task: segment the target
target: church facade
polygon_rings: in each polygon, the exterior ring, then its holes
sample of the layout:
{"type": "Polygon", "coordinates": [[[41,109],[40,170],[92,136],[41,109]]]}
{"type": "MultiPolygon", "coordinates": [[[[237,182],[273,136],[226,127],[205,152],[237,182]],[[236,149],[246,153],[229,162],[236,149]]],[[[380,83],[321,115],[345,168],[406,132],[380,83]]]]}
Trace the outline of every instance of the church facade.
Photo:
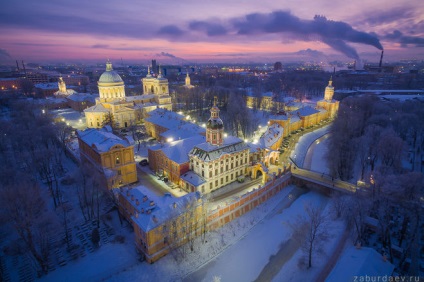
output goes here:
{"type": "Polygon", "coordinates": [[[96,105],[84,110],[86,118],[87,127],[92,128],[101,128],[106,124],[110,124],[116,128],[124,128],[139,123],[145,115],[147,113],[159,107],[172,110],[171,98],[169,95],[169,84],[167,79],[163,77],[161,73],[155,78],[150,73],[150,67],[146,78],[142,78],[143,88],[143,95],[133,96],[126,96],[125,91],[125,86],[124,82],[118,73],[112,69],[112,64],[108,61],[106,64],[106,71],[100,77],[98,83],[99,97],[96,101],[96,105]]]}

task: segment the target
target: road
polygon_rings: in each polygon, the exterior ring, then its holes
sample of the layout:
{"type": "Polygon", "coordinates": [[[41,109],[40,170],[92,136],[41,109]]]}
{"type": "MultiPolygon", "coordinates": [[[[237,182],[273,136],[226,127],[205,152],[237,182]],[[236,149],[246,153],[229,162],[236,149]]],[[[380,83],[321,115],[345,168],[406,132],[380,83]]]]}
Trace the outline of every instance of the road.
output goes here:
{"type": "Polygon", "coordinates": [[[317,145],[325,140],[329,138],[330,134],[328,133],[315,140],[309,147],[304,160],[303,164],[303,168],[311,170],[309,169],[311,169],[313,154],[314,156],[314,151],[317,145]]]}

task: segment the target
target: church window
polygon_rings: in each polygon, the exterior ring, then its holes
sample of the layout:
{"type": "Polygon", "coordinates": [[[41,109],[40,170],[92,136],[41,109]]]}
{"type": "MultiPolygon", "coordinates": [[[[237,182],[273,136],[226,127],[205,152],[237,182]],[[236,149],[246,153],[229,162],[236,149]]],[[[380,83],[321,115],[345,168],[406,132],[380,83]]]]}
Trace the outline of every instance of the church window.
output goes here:
{"type": "Polygon", "coordinates": [[[212,171],[209,171],[209,177],[212,177],[212,171]]]}
{"type": "Polygon", "coordinates": [[[202,177],[204,177],[204,171],[202,169],[202,177]]]}
{"type": "Polygon", "coordinates": [[[120,177],[121,174],[121,170],[118,170],[117,173],[120,177]]]}
{"type": "Polygon", "coordinates": [[[223,165],[220,169],[220,172],[223,173],[223,165]]]}
{"type": "Polygon", "coordinates": [[[210,189],[211,191],[213,187],[213,183],[211,181],[210,185],[210,189]]]}
{"type": "Polygon", "coordinates": [[[215,175],[218,175],[218,169],[215,169],[215,175]]]}
{"type": "Polygon", "coordinates": [[[116,157],[116,164],[120,164],[120,158],[118,157],[116,157]]]}
{"type": "Polygon", "coordinates": [[[98,128],[100,125],[99,120],[97,123],[98,128]]]}
{"type": "Polygon", "coordinates": [[[215,181],[215,185],[217,188],[218,184],[218,180],[215,181]]]}

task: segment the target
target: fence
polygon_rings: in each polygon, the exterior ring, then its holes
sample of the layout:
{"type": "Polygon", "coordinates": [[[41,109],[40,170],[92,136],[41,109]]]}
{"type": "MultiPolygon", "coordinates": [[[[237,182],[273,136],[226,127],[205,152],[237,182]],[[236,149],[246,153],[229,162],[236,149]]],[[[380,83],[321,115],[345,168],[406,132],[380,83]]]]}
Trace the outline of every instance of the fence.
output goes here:
{"type": "Polygon", "coordinates": [[[248,212],[257,206],[266,201],[270,198],[274,196],[279,192],[285,187],[289,185],[291,180],[291,173],[289,172],[277,177],[275,177],[270,181],[263,186],[241,196],[237,199],[229,203],[225,207],[221,207],[211,212],[208,217],[208,229],[213,230],[218,228],[228,223],[238,217],[248,212]]]}

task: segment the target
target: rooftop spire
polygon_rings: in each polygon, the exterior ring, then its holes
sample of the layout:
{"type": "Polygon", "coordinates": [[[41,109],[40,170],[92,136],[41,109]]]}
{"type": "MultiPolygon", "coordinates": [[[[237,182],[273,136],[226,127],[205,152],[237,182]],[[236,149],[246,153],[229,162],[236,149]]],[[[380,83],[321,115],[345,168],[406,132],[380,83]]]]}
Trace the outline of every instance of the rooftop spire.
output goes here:
{"type": "Polygon", "coordinates": [[[148,65],[148,69],[146,77],[151,77],[150,69],[150,65],[148,65]]]}
{"type": "Polygon", "coordinates": [[[113,70],[112,65],[112,64],[109,59],[107,59],[106,66],[106,71],[112,71],[113,70]]]}
{"type": "Polygon", "coordinates": [[[332,76],[330,76],[329,85],[330,86],[332,86],[332,76]]]}

